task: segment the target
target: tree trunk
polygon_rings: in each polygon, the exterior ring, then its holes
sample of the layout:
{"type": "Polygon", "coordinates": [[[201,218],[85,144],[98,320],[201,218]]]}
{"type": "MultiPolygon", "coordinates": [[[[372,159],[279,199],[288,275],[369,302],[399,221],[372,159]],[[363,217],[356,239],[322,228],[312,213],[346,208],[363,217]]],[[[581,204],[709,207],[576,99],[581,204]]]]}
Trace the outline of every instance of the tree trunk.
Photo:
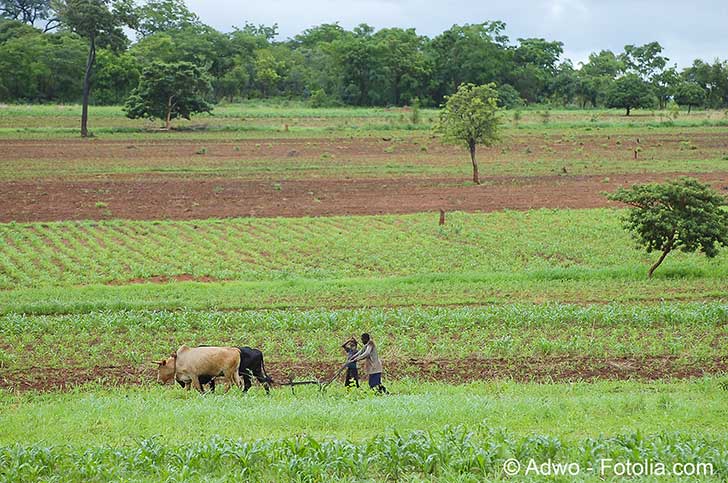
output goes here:
{"type": "Polygon", "coordinates": [[[89,134],[87,125],[88,117],[88,107],[90,91],[91,77],[92,69],[95,62],[96,51],[95,44],[95,35],[93,32],[90,36],[90,42],[83,87],[82,109],[81,130],[81,137],[88,137],[89,134]]]}
{"type": "Polygon", "coordinates": [[[672,248],[672,242],[670,242],[664,249],[662,254],[658,260],[649,270],[648,274],[648,278],[652,278],[653,273],[660,265],[671,250],[672,248]]]}
{"type": "Polygon", "coordinates": [[[626,110],[626,116],[630,116],[630,112],[631,108],[629,107],[627,107],[626,110]]]}
{"type": "Polygon", "coordinates": [[[692,106],[690,103],[688,106],[688,114],[689,116],[691,112],[691,108],[692,106]]]}
{"type": "Polygon", "coordinates": [[[171,127],[171,121],[172,101],[173,97],[171,95],[168,99],[165,121],[165,127],[168,131],[171,127]]]}
{"type": "Polygon", "coordinates": [[[469,142],[469,148],[471,160],[473,168],[473,182],[479,185],[480,183],[478,168],[476,157],[476,142],[469,142]]]}

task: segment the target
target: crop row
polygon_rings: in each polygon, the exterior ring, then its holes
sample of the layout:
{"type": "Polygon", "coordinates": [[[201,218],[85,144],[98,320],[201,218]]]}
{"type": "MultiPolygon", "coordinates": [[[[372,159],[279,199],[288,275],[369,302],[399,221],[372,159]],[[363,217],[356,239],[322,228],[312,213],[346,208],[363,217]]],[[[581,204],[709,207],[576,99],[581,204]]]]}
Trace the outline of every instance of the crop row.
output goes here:
{"type": "Polygon", "coordinates": [[[376,479],[418,481],[480,481],[484,478],[506,479],[504,464],[509,458],[523,461],[521,472],[530,471],[531,478],[537,477],[539,470],[528,469],[531,461],[542,468],[557,464],[582,469],[581,479],[596,481],[625,475],[624,462],[649,463],[641,469],[649,476],[661,464],[671,472],[675,464],[685,465],[689,472],[708,473],[707,481],[721,481],[728,473],[728,442],[668,433],[647,437],[634,432],[612,437],[587,438],[574,444],[546,435],[513,438],[501,430],[479,434],[457,427],[440,432],[415,431],[407,434],[391,433],[360,443],[334,439],[320,441],[305,436],[271,441],[262,440],[251,443],[217,437],[189,445],[178,445],[156,439],[143,440],[134,446],[116,449],[105,447],[82,450],[62,447],[22,446],[0,447],[0,476],[6,481],[46,481],[50,478],[83,482],[124,480],[161,481],[208,481],[212,478],[221,481],[292,481],[303,482],[367,480],[376,479]]]}
{"type": "Polygon", "coordinates": [[[644,306],[612,305],[581,306],[558,304],[446,308],[402,308],[398,309],[229,311],[114,311],[62,316],[37,316],[9,315],[0,317],[0,336],[4,343],[0,351],[0,365],[11,371],[19,371],[26,367],[53,367],[57,369],[115,365],[142,367],[149,361],[164,355],[182,344],[247,345],[262,348],[269,362],[298,360],[335,365],[341,357],[340,344],[349,337],[367,331],[374,334],[384,359],[402,361],[409,358],[459,360],[467,364],[466,358],[497,358],[517,362],[526,358],[555,357],[630,358],[665,357],[681,360],[687,365],[725,356],[728,339],[728,303],[711,303],[665,304],[644,306]]]}
{"type": "MultiPolygon", "coordinates": [[[[282,280],[294,278],[325,279],[350,277],[395,276],[436,273],[527,273],[543,270],[583,272],[579,277],[595,278],[588,272],[606,268],[621,273],[622,278],[642,278],[644,267],[653,259],[637,249],[619,224],[619,210],[544,210],[480,214],[450,213],[446,226],[438,228],[436,216],[431,214],[287,219],[241,219],[186,221],[119,221],[0,224],[0,289],[116,282],[155,277],[189,276],[193,278],[210,277],[221,280],[282,280]]],[[[704,277],[723,276],[728,268],[728,254],[709,261],[699,255],[672,254],[662,270],[664,274],[704,277]]]]}

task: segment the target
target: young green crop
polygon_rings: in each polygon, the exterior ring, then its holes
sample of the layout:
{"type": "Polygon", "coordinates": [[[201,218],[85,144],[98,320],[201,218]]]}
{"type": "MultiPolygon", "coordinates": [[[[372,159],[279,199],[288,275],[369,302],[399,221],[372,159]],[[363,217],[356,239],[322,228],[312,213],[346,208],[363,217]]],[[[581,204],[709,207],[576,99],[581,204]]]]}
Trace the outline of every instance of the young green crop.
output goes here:
{"type": "MultiPolygon", "coordinates": [[[[451,213],[445,226],[439,227],[434,216],[429,214],[288,219],[247,219],[176,221],[114,221],[12,224],[0,224],[0,271],[4,276],[2,288],[38,287],[117,282],[161,276],[211,277],[220,280],[265,281],[280,279],[339,279],[351,277],[380,277],[434,274],[493,274],[529,276],[539,272],[558,272],[557,278],[597,279],[616,278],[628,280],[638,278],[647,257],[636,248],[615,250],[613,246],[632,247],[629,236],[621,230],[617,210],[539,210],[527,212],[510,211],[482,214],[451,213]]],[[[666,277],[678,274],[701,278],[724,278],[728,269],[728,256],[724,253],[709,261],[695,255],[676,256],[665,268],[666,277]]]]}
{"type": "MultiPolygon", "coordinates": [[[[475,364],[467,358],[499,360],[498,364],[514,364],[513,371],[501,366],[500,377],[527,376],[521,369],[531,361],[563,358],[563,365],[586,362],[589,366],[599,366],[609,359],[628,358],[647,365],[649,358],[662,360],[674,371],[713,370],[714,362],[725,356],[724,340],[728,337],[728,305],[724,303],[693,303],[638,306],[613,304],[584,306],[559,304],[462,307],[333,310],[209,311],[111,311],[62,316],[7,315],[0,318],[0,333],[4,346],[6,378],[10,382],[23,377],[25,367],[52,367],[58,370],[75,370],[113,365],[127,367],[139,375],[148,362],[157,359],[182,344],[246,345],[263,349],[269,369],[283,374],[291,362],[301,361],[335,367],[341,359],[340,343],[349,337],[364,332],[375,334],[383,358],[398,368],[399,376],[408,374],[408,359],[437,360],[462,366],[475,364]]],[[[613,372],[616,377],[626,370],[636,374],[634,367],[621,368],[615,365],[613,372]]],[[[453,377],[434,371],[433,377],[453,377]]]]}
{"type": "Polygon", "coordinates": [[[724,413],[725,393],[714,378],[688,382],[674,383],[520,384],[505,382],[453,386],[402,382],[391,387],[397,392],[388,398],[334,387],[329,394],[277,391],[268,397],[256,392],[244,396],[238,392],[205,397],[170,388],[95,390],[65,394],[23,395],[0,394],[0,462],[0,477],[10,481],[48,480],[52,475],[67,481],[105,481],[111,479],[164,479],[172,477],[188,480],[247,478],[258,481],[381,479],[416,478],[441,481],[478,481],[501,477],[505,459],[572,462],[588,467],[607,457],[616,461],[711,462],[715,479],[726,477],[728,450],[724,413]]]}

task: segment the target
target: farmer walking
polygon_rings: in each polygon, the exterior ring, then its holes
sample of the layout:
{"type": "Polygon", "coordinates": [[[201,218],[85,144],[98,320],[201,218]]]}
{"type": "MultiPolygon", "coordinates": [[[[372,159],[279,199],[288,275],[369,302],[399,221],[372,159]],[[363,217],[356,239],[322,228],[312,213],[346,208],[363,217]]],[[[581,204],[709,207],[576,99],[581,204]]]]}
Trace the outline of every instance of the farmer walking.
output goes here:
{"type": "Polygon", "coordinates": [[[351,361],[356,355],[358,351],[357,349],[358,345],[357,341],[355,337],[352,337],[344,343],[342,347],[347,356],[347,360],[346,367],[347,369],[345,383],[345,387],[350,387],[353,381],[358,389],[360,387],[358,371],[356,362],[351,361]]]}
{"type": "Polygon", "coordinates": [[[387,389],[381,384],[382,368],[382,364],[378,356],[375,344],[368,333],[361,334],[361,340],[364,345],[361,350],[348,360],[352,362],[364,361],[364,368],[368,375],[369,384],[370,388],[375,389],[382,394],[388,394],[387,389]]]}

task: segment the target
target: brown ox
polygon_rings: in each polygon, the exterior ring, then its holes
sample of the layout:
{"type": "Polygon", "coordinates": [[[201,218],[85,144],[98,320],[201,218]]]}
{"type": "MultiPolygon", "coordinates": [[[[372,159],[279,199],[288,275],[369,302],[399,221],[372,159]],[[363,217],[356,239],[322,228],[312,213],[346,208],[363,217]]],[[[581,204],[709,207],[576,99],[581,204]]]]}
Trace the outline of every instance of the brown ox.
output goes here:
{"type": "Polygon", "coordinates": [[[188,390],[193,387],[202,393],[203,391],[200,379],[207,380],[223,374],[227,383],[226,393],[234,383],[241,388],[242,382],[238,372],[240,361],[240,351],[234,347],[197,347],[193,348],[183,345],[167,359],[156,362],[158,366],[158,382],[167,383],[174,379],[181,383],[188,390]]]}

